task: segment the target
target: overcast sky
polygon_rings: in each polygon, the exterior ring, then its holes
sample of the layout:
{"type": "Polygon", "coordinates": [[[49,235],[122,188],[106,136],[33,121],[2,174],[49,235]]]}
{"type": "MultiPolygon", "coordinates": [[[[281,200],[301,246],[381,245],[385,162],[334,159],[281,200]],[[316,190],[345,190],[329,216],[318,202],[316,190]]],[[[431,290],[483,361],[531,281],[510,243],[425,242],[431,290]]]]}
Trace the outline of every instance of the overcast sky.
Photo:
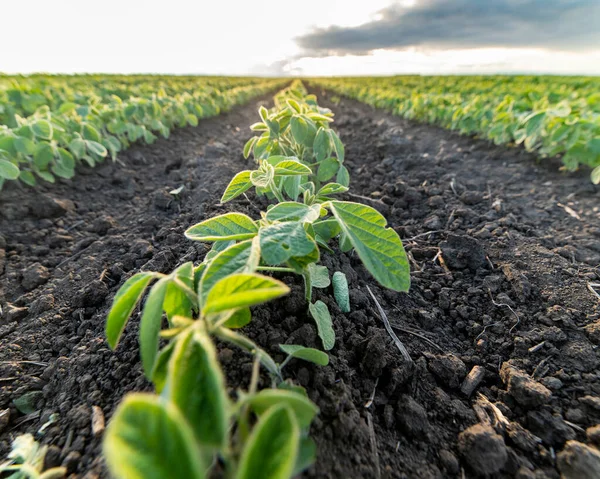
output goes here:
{"type": "Polygon", "coordinates": [[[456,73],[532,72],[600,75],[600,0],[306,0],[292,2],[281,0],[169,0],[106,0],[99,2],[76,0],[20,0],[3,2],[2,42],[0,48],[0,71],[10,73],[51,72],[78,73],[82,72],[208,74],[343,75],[411,73],[437,74],[456,73]]]}

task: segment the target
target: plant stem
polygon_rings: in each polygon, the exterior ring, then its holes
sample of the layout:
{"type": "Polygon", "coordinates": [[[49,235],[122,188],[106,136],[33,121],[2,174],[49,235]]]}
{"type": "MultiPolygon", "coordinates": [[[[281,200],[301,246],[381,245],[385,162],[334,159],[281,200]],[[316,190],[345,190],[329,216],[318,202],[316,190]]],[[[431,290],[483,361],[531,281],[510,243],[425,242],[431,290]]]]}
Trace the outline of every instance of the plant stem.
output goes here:
{"type": "Polygon", "coordinates": [[[257,271],[265,271],[282,272],[286,272],[295,273],[295,270],[291,268],[285,267],[278,267],[264,266],[256,267],[257,271]]]}

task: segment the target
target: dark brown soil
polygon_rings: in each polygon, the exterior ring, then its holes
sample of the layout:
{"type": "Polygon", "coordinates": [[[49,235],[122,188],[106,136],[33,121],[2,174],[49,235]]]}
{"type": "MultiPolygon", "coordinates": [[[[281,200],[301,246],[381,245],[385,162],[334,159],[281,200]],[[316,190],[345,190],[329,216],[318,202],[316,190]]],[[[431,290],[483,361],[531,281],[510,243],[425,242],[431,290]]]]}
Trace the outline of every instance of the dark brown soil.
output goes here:
{"type": "MultiPolygon", "coordinates": [[[[341,314],[328,289],[316,292],[331,310],[337,337],[328,368],[292,361],[285,371],[305,388],[322,410],[311,431],[318,444],[318,460],[306,476],[335,478],[478,477],[559,478],[555,457],[568,439],[587,442],[585,429],[600,422],[600,383],[596,345],[600,343],[598,299],[587,287],[600,279],[600,221],[597,204],[598,190],[581,175],[557,173],[556,164],[539,164],[522,150],[502,148],[433,127],[410,123],[349,100],[331,106],[323,92],[320,102],[336,111],[336,126],[346,146],[352,193],[347,199],[367,202],[381,211],[403,238],[412,262],[412,290],[402,295],[378,287],[354,255],[324,255],[323,264],[346,273],[350,283],[352,313],[341,314]],[[383,325],[366,287],[373,291],[414,362],[405,362],[383,325]],[[470,396],[462,391],[468,372],[483,377],[470,396]]],[[[104,320],[114,294],[125,279],[141,269],[167,271],[186,261],[200,261],[208,248],[183,238],[183,230],[202,219],[234,208],[256,217],[263,202],[241,199],[221,208],[217,202],[231,175],[249,165],[240,152],[256,116],[257,102],[179,132],[151,146],[136,146],[121,156],[124,162],[81,171],[74,181],[33,190],[13,187],[0,195],[0,357],[0,409],[10,408],[10,421],[1,424],[0,451],[4,455],[14,434],[37,431],[56,412],[59,421],[47,427],[41,441],[52,445],[46,462],[67,465],[76,477],[106,477],[98,449],[102,440],[91,431],[92,406],[101,408],[107,420],[126,391],[148,389],[138,359],[136,320],[132,320],[116,353],[109,350],[103,336],[104,320]],[[12,402],[28,393],[36,413],[20,414],[12,402]],[[167,192],[185,184],[178,199],[167,192]]],[[[291,296],[257,309],[245,332],[279,359],[278,343],[286,342],[319,347],[316,329],[307,314],[300,281],[284,274],[281,278],[294,287],[291,296]]],[[[251,358],[222,346],[220,353],[232,390],[246,384],[251,358]]]]}

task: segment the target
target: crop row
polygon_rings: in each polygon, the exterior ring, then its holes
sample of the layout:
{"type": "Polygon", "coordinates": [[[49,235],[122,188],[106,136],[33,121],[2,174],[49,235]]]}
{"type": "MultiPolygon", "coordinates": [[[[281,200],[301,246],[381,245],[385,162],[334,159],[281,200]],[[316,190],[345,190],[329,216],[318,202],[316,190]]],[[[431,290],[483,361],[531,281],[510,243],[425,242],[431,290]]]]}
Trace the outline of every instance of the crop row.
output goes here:
{"type": "Polygon", "coordinates": [[[582,164],[593,168],[592,179],[595,183],[600,183],[600,82],[597,78],[569,77],[448,76],[441,77],[401,76],[385,78],[321,78],[312,80],[315,84],[341,94],[387,110],[402,117],[435,124],[467,134],[476,134],[492,140],[497,144],[512,144],[521,145],[543,158],[561,156],[565,170],[574,171],[582,164]]]}
{"type": "Polygon", "coordinates": [[[155,393],[129,393],[116,410],[105,433],[103,449],[111,474],[116,478],[145,479],[172,477],[204,478],[219,470],[227,477],[273,479],[292,477],[314,463],[316,448],[309,435],[310,425],[318,410],[302,387],[285,378],[285,368],[290,361],[301,359],[325,367],[329,360],[327,351],[334,347],[335,337],[330,313],[324,302],[313,300],[313,288],[330,288],[342,313],[350,310],[349,292],[346,276],[319,264],[322,255],[336,247],[345,252],[353,250],[378,283],[395,291],[407,291],[410,285],[409,265],[400,239],[381,214],[369,206],[335,199],[349,189],[350,174],[344,165],[344,145],[331,127],[332,111],[319,107],[314,95],[309,95],[298,80],[276,95],[273,109],[259,108],[260,121],[250,127],[258,134],[245,145],[244,157],[254,156],[257,168],[237,173],[226,188],[221,201],[227,203],[252,189],[271,203],[257,220],[234,210],[189,227],[184,235],[191,240],[213,244],[201,264],[184,263],[169,274],[146,271],[131,276],[117,292],[106,322],[106,336],[111,347],[116,348],[128,320],[146,293],[139,329],[140,354],[145,375],[154,385],[155,393]],[[289,343],[278,345],[285,358],[279,363],[269,353],[239,331],[252,320],[251,307],[286,295],[291,288],[264,272],[298,274],[304,281],[308,316],[313,318],[325,351],[289,343]],[[238,348],[254,357],[253,371],[246,391],[238,390],[233,398],[228,394],[223,373],[216,354],[215,339],[238,348]],[[261,368],[270,387],[258,390],[261,368]]]}
{"type": "Polygon", "coordinates": [[[257,85],[265,81],[257,78],[140,75],[76,75],[72,76],[56,75],[6,76],[0,75],[0,124],[13,128],[18,126],[16,116],[25,117],[32,115],[42,106],[47,106],[51,112],[56,112],[65,103],[96,106],[109,102],[116,96],[122,101],[128,101],[131,97],[146,98],[153,96],[175,96],[187,91],[201,90],[210,93],[212,89],[220,91],[237,87],[257,85]]]}
{"type": "MultiPolygon", "coordinates": [[[[69,179],[74,176],[76,166],[80,161],[92,166],[102,162],[109,156],[115,161],[118,153],[136,141],[154,142],[158,134],[167,138],[173,128],[198,124],[199,119],[216,115],[234,106],[280,86],[282,82],[278,80],[262,80],[248,79],[244,82],[222,79],[219,88],[219,79],[191,82],[175,79],[169,85],[169,94],[160,81],[155,85],[158,89],[150,92],[147,86],[126,85],[128,87],[87,86],[91,95],[99,95],[95,99],[78,89],[80,96],[73,97],[60,89],[53,89],[51,95],[54,105],[46,104],[38,107],[32,115],[25,117],[13,114],[10,119],[14,126],[0,125],[0,190],[5,180],[18,180],[33,187],[39,178],[52,183],[56,177],[69,179]]],[[[6,112],[13,103],[0,104],[6,112]]]]}

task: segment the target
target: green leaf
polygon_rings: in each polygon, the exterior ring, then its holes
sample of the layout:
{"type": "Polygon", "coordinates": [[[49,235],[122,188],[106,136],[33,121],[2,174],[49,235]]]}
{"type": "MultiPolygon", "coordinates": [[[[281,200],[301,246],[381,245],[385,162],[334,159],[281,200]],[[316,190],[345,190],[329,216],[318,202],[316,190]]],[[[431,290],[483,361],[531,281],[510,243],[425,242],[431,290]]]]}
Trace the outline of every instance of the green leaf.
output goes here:
{"type": "Polygon", "coordinates": [[[31,128],[36,137],[47,140],[51,140],[53,135],[53,130],[52,126],[50,122],[45,120],[38,120],[31,124],[31,128]]]}
{"type": "MultiPolygon", "coordinates": [[[[305,143],[309,133],[308,130],[308,125],[305,119],[298,115],[294,115],[291,119],[290,123],[291,127],[291,131],[295,141],[300,144],[304,144],[305,143]]],[[[311,144],[307,146],[312,146],[311,144]]]]}
{"type": "Polygon", "coordinates": [[[254,428],[250,437],[244,448],[237,473],[235,479],[288,479],[292,474],[298,453],[300,438],[300,432],[296,419],[288,407],[281,405],[272,408],[264,414],[254,428]]]}
{"type": "Polygon", "coordinates": [[[334,297],[336,301],[342,312],[348,313],[350,310],[349,292],[347,279],[345,274],[338,271],[333,274],[332,282],[334,293],[334,297]]]}
{"type": "Polygon", "coordinates": [[[263,106],[262,105],[259,109],[259,114],[264,123],[265,121],[267,120],[269,115],[268,112],[267,108],[263,106]]]}
{"type": "Polygon", "coordinates": [[[317,173],[317,178],[323,182],[327,181],[333,177],[337,173],[340,168],[340,164],[338,160],[334,157],[323,160],[320,164],[317,173]]]}
{"type": "Polygon", "coordinates": [[[339,235],[341,231],[341,227],[336,219],[328,219],[313,223],[313,227],[316,233],[322,240],[326,242],[339,235]]]}
{"type": "Polygon", "coordinates": [[[14,146],[16,151],[26,156],[30,156],[34,154],[36,150],[36,143],[30,139],[22,136],[19,136],[14,138],[14,146]]]}
{"type": "Polygon", "coordinates": [[[336,155],[340,163],[344,163],[345,153],[344,146],[336,132],[332,130],[329,130],[330,135],[336,155]]]}
{"type": "Polygon", "coordinates": [[[309,305],[309,312],[317,324],[318,334],[322,341],[324,349],[328,350],[332,349],[335,344],[335,333],[332,326],[332,320],[326,304],[319,300],[309,305]]]}
{"type": "Polygon", "coordinates": [[[308,175],[312,174],[312,170],[307,166],[297,161],[293,160],[286,160],[278,163],[275,167],[274,175],[281,176],[297,176],[308,175]]]}
{"type": "Polygon", "coordinates": [[[312,348],[305,347],[300,345],[279,344],[280,349],[291,357],[305,360],[321,366],[327,366],[329,362],[329,358],[327,354],[319,350],[312,348]]]}
{"type": "Polygon", "coordinates": [[[320,212],[320,205],[308,206],[302,203],[294,202],[282,202],[267,211],[266,215],[266,219],[270,221],[279,221],[283,222],[292,221],[306,222],[311,223],[319,218],[320,212]]]}
{"type": "Polygon", "coordinates": [[[594,168],[591,174],[591,179],[594,185],[595,184],[600,184],[600,166],[594,168]]]}
{"type": "Polygon", "coordinates": [[[217,360],[214,346],[206,334],[190,332],[178,340],[173,356],[169,364],[169,378],[168,397],[180,410],[192,428],[199,443],[219,449],[225,446],[228,427],[228,398],[223,375],[217,360]]]}
{"type": "Polygon", "coordinates": [[[348,171],[346,167],[345,166],[341,166],[338,171],[336,177],[336,182],[341,185],[347,187],[348,187],[350,180],[350,176],[348,171]]]}
{"type": "Polygon", "coordinates": [[[92,142],[96,142],[97,143],[101,141],[101,136],[98,130],[91,125],[87,123],[83,123],[83,138],[92,142]]]}
{"type": "Polygon", "coordinates": [[[152,383],[154,384],[156,392],[160,394],[163,390],[167,382],[169,362],[175,349],[176,341],[172,341],[158,353],[154,368],[152,374],[152,383]]]}
{"type": "Polygon", "coordinates": [[[303,177],[297,176],[287,176],[283,178],[283,189],[288,196],[293,200],[296,201],[300,193],[300,184],[303,177]]]}
{"type": "Polygon", "coordinates": [[[249,157],[252,150],[255,144],[258,140],[258,137],[251,137],[246,143],[243,150],[243,155],[246,159],[249,157]]]}
{"type": "Polygon", "coordinates": [[[42,170],[45,170],[50,162],[54,159],[54,153],[52,148],[49,143],[39,143],[36,147],[36,151],[34,155],[34,163],[36,167],[42,170]]]}
{"type": "Polygon", "coordinates": [[[159,335],[161,327],[163,312],[163,304],[169,282],[169,278],[163,278],[156,283],[151,289],[144,306],[141,319],[139,336],[140,352],[144,371],[147,378],[151,380],[158,350],[159,335]]]}
{"type": "Polygon", "coordinates": [[[600,137],[593,139],[589,141],[588,146],[589,150],[596,154],[600,154],[600,137]]]}
{"type": "Polygon", "coordinates": [[[100,143],[94,141],[86,140],[85,143],[86,147],[89,152],[99,156],[103,158],[107,156],[108,155],[108,151],[105,146],[104,146],[100,143]]]}
{"type": "Polygon", "coordinates": [[[269,129],[268,125],[267,125],[263,122],[256,122],[250,126],[250,129],[253,131],[268,131],[269,129]]]}
{"type": "Polygon", "coordinates": [[[37,403],[43,396],[43,391],[30,391],[13,400],[14,405],[21,413],[26,414],[31,414],[37,410],[37,403]]]}
{"type": "Polygon", "coordinates": [[[52,173],[48,171],[36,171],[36,174],[41,178],[50,183],[55,183],[55,179],[52,173]]]}
{"type": "MultiPolygon", "coordinates": [[[[191,318],[194,305],[192,301],[184,291],[175,282],[170,281],[168,285],[167,290],[163,304],[163,308],[169,320],[177,315],[191,318]]],[[[193,262],[186,262],[175,270],[170,274],[194,292],[193,262]]]]}
{"type": "Polygon", "coordinates": [[[201,462],[199,450],[195,445],[194,436],[190,427],[174,405],[156,396],[149,394],[136,393],[128,395],[117,409],[104,435],[103,452],[112,477],[119,479],[143,479],[188,478],[201,479],[205,477],[206,466],[201,462]]]}
{"type": "Polygon", "coordinates": [[[65,168],[71,170],[75,168],[75,160],[72,154],[68,150],[61,148],[57,149],[59,156],[56,162],[61,164],[65,168]]]}
{"type": "Polygon", "coordinates": [[[244,308],[234,312],[224,323],[224,327],[232,329],[236,329],[241,328],[249,324],[252,318],[250,308],[244,308]]]}
{"type": "Polygon", "coordinates": [[[263,163],[263,164],[259,170],[255,170],[250,173],[250,180],[253,185],[259,188],[267,188],[273,180],[274,176],[274,169],[272,165],[263,163]]]}
{"type": "Polygon", "coordinates": [[[6,160],[0,158],[0,178],[3,178],[11,180],[16,180],[19,176],[19,168],[12,163],[6,160]]]}
{"type": "Polygon", "coordinates": [[[30,186],[35,186],[36,184],[36,180],[34,176],[31,171],[23,170],[22,170],[19,175],[19,180],[30,186]]]}
{"type": "Polygon", "coordinates": [[[287,105],[297,112],[297,113],[301,113],[301,107],[298,102],[292,99],[287,99],[286,101],[287,105]]]}
{"type": "Polygon", "coordinates": [[[203,309],[203,314],[213,314],[231,310],[235,310],[263,303],[287,294],[289,289],[284,283],[269,277],[257,274],[243,273],[230,275],[222,279],[215,284],[210,291],[203,309]]]}
{"type": "Polygon", "coordinates": [[[188,239],[206,242],[224,240],[242,240],[254,237],[258,232],[258,228],[251,218],[241,213],[228,213],[210,219],[195,225],[186,230],[185,235],[188,239]]]}
{"type": "Polygon", "coordinates": [[[307,271],[309,275],[312,287],[320,288],[324,288],[328,287],[331,283],[329,277],[329,272],[326,266],[318,265],[314,263],[308,264],[307,271]]]}
{"type": "Polygon", "coordinates": [[[151,272],[140,272],[128,279],[121,287],[114,298],[112,306],[106,321],[106,334],[107,340],[111,348],[115,349],[128,319],[129,319],[134,309],[140,300],[145,289],[149,283],[156,275],[151,272]]]}
{"type": "Polygon", "coordinates": [[[302,223],[298,222],[286,222],[260,228],[259,237],[262,257],[265,262],[270,265],[277,265],[283,263],[292,257],[308,255],[316,248],[316,243],[308,237],[302,223]]]}
{"type": "Polygon", "coordinates": [[[330,210],[338,221],[342,231],[353,246],[366,268],[375,278],[382,285],[396,291],[408,291],[410,284],[410,267],[402,243],[397,233],[392,228],[386,228],[387,221],[381,214],[371,207],[356,203],[350,202],[330,201],[330,210]]]}
{"type": "Polygon", "coordinates": [[[326,196],[330,195],[343,193],[348,191],[348,187],[342,185],[338,183],[328,183],[319,190],[316,195],[319,196],[326,196]]]}
{"type": "Polygon", "coordinates": [[[231,246],[221,252],[211,260],[204,272],[199,285],[202,302],[204,303],[208,294],[213,286],[219,281],[227,276],[237,273],[250,273],[255,271],[260,259],[260,247],[256,237],[252,240],[247,240],[231,246]]]}
{"type": "Polygon", "coordinates": [[[529,116],[525,121],[525,128],[526,136],[529,137],[539,134],[542,129],[544,121],[546,117],[546,112],[537,112],[539,113],[534,113],[529,116]]]}
{"type": "Polygon", "coordinates": [[[253,186],[250,180],[250,176],[251,172],[248,170],[245,171],[242,171],[235,175],[227,187],[221,199],[221,203],[225,203],[233,199],[242,194],[253,186]]]}
{"type": "Polygon", "coordinates": [[[75,138],[70,142],[68,147],[70,151],[76,159],[81,159],[85,154],[86,149],[86,145],[85,141],[79,138],[75,138]]]}
{"type": "Polygon", "coordinates": [[[300,428],[304,429],[309,426],[319,410],[306,396],[289,390],[277,389],[264,389],[254,396],[250,398],[249,403],[253,411],[260,416],[275,406],[284,405],[290,408],[294,415],[300,428]]]}
{"type": "Polygon", "coordinates": [[[315,140],[313,144],[313,150],[316,161],[321,161],[328,157],[331,153],[331,139],[325,128],[320,127],[316,135],[315,140]]]}
{"type": "Polygon", "coordinates": [[[312,438],[308,437],[303,437],[300,444],[299,451],[294,469],[292,476],[295,477],[299,475],[314,463],[316,459],[316,445],[312,438]]]}

